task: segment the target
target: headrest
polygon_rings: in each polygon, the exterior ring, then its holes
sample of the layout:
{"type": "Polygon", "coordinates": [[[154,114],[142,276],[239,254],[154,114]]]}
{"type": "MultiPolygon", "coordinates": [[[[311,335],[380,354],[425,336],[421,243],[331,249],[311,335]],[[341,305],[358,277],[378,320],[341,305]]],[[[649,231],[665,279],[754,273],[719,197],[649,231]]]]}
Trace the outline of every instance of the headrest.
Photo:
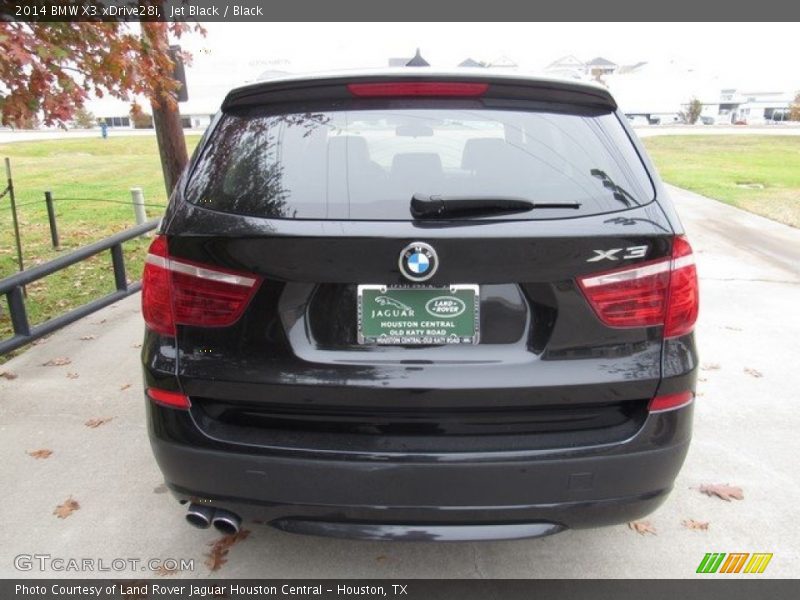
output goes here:
{"type": "Polygon", "coordinates": [[[499,160],[504,160],[508,155],[510,148],[503,138],[473,138],[467,140],[465,144],[462,156],[462,169],[472,171],[479,170],[487,165],[493,165],[499,160]]]}
{"type": "Polygon", "coordinates": [[[329,155],[340,156],[347,156],[349,161],[355,163],[370,162],[370,157],[366,139],[360,136],[345,135],[347,136],[340,136],[330,137],[328,140],[329,155]]]}
{"type": "Polygon", "coordinates": [[[416,174],[422,176],[436,176],[442,174],[442,168],[441,159],[439,155],[435,153],[406,153],[394,155],[392,163],[392,174],[406,176],[416,174]]]}

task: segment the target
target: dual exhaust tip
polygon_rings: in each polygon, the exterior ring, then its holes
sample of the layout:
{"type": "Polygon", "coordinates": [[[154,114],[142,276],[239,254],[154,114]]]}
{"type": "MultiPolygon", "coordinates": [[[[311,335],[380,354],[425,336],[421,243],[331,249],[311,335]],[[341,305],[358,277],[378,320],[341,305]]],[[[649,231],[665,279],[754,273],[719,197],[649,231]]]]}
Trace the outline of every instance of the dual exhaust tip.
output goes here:
{"type": "Polygon", "coordinates": [[[205,529],[212,525],[218,531],[226,535],[233,535],[239,532],[241,525],[241,518],[234,513],[226,510],[203,505],[194,504],[190,504],[185,518],[188,523],[200,529],[205,529]]]}

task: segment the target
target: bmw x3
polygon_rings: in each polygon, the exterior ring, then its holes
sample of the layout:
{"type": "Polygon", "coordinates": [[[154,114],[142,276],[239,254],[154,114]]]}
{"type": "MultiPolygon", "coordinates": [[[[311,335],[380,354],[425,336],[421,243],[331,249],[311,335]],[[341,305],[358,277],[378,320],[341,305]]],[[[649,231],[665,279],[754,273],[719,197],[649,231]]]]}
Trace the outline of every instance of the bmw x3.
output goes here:
{"type": "Polygon", "coordinates": [[[630,521],[651,512],[666,500],[690,443],[697,359],[693,329],[699,307],[693,254],[667,192],[637,138],[606,88],[588,83],[469,71],[406,69],[273,79],[231,90],[175,189],[146,259],[142,297],[145,334],[142,355],[151,446],[167,484],[193,525],[235,533],[244,520],[257,520],[290,532],[364,539],[417,540],[513,539],[630,521]]]}

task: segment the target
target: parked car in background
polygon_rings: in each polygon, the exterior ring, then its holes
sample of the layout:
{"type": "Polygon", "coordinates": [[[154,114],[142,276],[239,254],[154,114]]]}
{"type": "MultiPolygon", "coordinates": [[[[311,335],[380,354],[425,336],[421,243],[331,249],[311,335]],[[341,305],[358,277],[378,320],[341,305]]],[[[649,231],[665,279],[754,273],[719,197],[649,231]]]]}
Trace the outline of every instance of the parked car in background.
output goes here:
{"type": "Polygon", "coordinates": [[[632,126],[647,126],[652,124],[646,115],[627,115],[627,119],[632,126]]]}

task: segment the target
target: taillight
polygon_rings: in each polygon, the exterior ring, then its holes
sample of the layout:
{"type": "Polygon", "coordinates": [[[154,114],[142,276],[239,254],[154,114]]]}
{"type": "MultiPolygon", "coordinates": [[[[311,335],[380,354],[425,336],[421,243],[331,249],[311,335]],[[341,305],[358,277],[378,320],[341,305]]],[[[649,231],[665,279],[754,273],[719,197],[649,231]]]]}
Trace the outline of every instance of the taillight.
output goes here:
{"type": "Polygon", "coordinates": [[[691,247],[686,239],[681,236],[674,239],[672,255],[667,258],[577,278],[579,285],[593,309],[602,322],[612,327],[642,327],[664,325],[664,337],[676,337],[691,332],[697,317],[699,304],[697,276],[691,247]]]}
{"type": "Polygon", "coordinates": [[[175,336],[175,328],[170,289],[170,274],[167,268],[168,260],[167,242],[165,236],[157,236],[150,245],[144,268],[142,282],[142,312],[145,323],[151,329],[163,335],[175,336]]]}
{"type": "Polygon", "coordinates": [[[216,327],[229,326],[238,320],[258,286],[259,279],[253,275],[234,272],[170,257],[165,236],[157,236],[152,243],[146,259],[142,284],[142,311],[145,322],[149,328],[164,335],[175,336],[175,325],[180,324],[204,327],[216,327]]]}
{"type": "Polygon", "coordinates": [[[676,237],[673,245],[671,275],[667,312],[664,333],[664,337],[676,337],[688,333],[692,330],[697,319],[699,308],[699,295],[698,282],[694,257],[690,243],[683,237],[676,237]]]}
{"type": "Polygon", "coordinates": [[[653,398],[650,402],[648,408],[649,412],[658,412],[677,409],[686,406],[692,402],[694,398],[694,393],[689,391],[674,394],[660,395],[653,398]]]}
{"type": "Polygon", "coordinates": [[[159,404],[173,408],[189,409],[191,405],[189,398],[181,393],[153,388],[147,388],[146,392],[151,400],[159,404]]]}
{"type": "Polygon", "coordinates": [[[418,82],[385,82],[353,83],[347,85],[348,90],[353,96],[360,97],[480,97],[488,90],[488,84],[473,82],[418,82]]]}

